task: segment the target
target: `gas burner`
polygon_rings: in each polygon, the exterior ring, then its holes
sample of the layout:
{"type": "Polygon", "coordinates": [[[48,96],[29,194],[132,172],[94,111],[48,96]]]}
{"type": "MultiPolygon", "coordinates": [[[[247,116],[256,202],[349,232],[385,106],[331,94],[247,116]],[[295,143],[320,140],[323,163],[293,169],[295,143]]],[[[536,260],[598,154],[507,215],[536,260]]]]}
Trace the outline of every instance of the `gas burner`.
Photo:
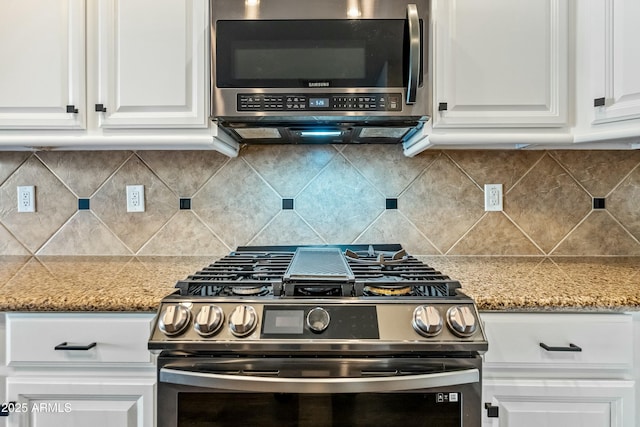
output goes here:
{"type": "Polygon", "coordinates": [[[342,286],[294,286],[293,296],[321,297],[343,296],[342,286]]]}
{"type": "Polygon", "coordinates": [[[263,296],[269,293],[267,286],[248,286],[250,287],[244,286],[231,286],[231,292],[233,295],[244,296],[263,296]]]}
{"type": "Polygon", "coordinates": [[[369,246],[368,252],[359,252],[348,249],[345,250],[345,255],[346,259],[355,263],[370,266],[391,266],[401,264],[407,261],[409,257],[404,249],[401,249],[395,252],[379,251],[374,250],[372,246],[369,246]]]}
{"type": "Polygon", "coordinates": [[[369,285],[364,287],[364,296],[406,296],[412,294],[412,290],[411,286],[381,286],[369,285]]]}

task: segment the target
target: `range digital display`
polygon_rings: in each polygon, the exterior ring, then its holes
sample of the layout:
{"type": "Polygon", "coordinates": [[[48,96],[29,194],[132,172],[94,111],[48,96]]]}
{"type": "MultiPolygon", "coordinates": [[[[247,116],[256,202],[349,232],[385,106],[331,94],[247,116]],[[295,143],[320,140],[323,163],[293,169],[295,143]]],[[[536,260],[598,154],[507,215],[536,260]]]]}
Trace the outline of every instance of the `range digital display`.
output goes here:
{"type": "Polygon", "coordinates": [[[304,325],[304,310],[265,310],[264,327],[263,332],[267,334],[302,334],[304,325]]]}
{"type": "Polygon", "coordinates": [[[309,98],[309,107],[312,108],[328,108],[329,106],[329,98],[309,98]]]}

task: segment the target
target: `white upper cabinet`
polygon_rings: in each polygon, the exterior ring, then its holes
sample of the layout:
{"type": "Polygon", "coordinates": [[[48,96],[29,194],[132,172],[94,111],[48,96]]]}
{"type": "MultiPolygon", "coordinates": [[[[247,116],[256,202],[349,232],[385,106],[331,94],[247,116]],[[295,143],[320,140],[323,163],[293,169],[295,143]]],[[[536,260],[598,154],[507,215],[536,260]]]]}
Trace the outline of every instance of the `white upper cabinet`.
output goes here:
{"type": "Polygon", "coordinates": [[[208,113],[208,77],[207,73],[208,27],[208,3],[203,0],[99,0],[97,4],[96,24],[96,48],[89,64],[90,75],[95,78],[95,93],[91,92],[92,110],[96,112],[98,126],[108,128],[162,128],[207,127],[208,113]]]}
{"type": "Polygon", "coordinates": [[[433,45],[433,128],[500,128],[561,127],[568,124],[568,57],[569,21],[568,0],[490,0],[486,1],[468,0],[433,0],[433,45]]]}
{"type": "Polygon", "coordinates": [[[85,127],[86,107],[85,84],[85,0],[1,0],[0,5],[0,129],[81,129],[85,127]]]}
{"type": "Polygon", "coordinates": [[[636,0],[591,0],[591,22],[590,29],[592,36],[590,46],[592,54],[592,80],[593,106],[595,110],[593,124],[599,124],[640,118],[640,55],[638,50],[640,41],[640,2],[636,0]]]}

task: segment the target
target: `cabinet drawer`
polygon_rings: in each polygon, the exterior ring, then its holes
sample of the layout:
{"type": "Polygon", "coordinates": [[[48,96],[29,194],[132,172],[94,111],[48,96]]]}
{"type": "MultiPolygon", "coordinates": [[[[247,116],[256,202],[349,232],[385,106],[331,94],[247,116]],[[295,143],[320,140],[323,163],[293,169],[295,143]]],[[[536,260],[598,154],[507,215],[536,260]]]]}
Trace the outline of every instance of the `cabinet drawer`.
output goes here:
{"type": "Polygon", "coordinates": [[[121,364],[153,364],[147,345],[153,314],[123,313],[94,314],[90,313],[7,313],[7,363],[12,366],[21,365],[72,365],[121,364]]]}
{"type": "Polygon", "coordinates": [[[499,368],[520,367],[539,368],[586,369],[631,369],[633,359],[632,332],[632,319],[630,315],[620,314],[570,314],[548,313],[485,313],[480,316],[484,322],[490,350],[484,356],[488,367],[499,368]],[[550,348],[543,348],[541,343],[550,348]]]}

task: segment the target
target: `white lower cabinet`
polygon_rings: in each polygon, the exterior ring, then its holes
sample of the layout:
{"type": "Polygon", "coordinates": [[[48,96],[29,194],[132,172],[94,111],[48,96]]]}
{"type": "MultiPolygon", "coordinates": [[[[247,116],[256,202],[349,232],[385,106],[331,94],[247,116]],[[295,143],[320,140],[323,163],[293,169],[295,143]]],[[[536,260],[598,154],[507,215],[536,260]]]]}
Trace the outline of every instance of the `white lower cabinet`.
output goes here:
{"type": "Polygon", "coordinates": [[[634,392],[634,382],[622,380],[537,380],[508,379],[504,380],[485,380],[483,387],[483,397],[485,402],[498,409],[497,417],[488,417],[487,413],[491,410],[485,408],[484,426],[489,427],[507,426],[530,427],[594,427],[633,426],[632,408],[634,392]]]}
{"type": "Polygon", "coordinates": [[[482,313],[482,318],[489,343],[489,351],[484,355],[483,394],[483,427],[635,427],[635,384],[633,370],[633,324],[631,315],[624,314],[526,313],[482,313]]]}
{"type": "Polygon", "coordinates": [[[10,377],[7,381],[7,394],[12,403],[7,405],[10,412],[7,427],[152,427],[154,418],[153,400],[155,387],[153,378],[102,378],[98,377],[88,378],[65,376],[59,378],[41,377],[10,377]]]}
{"type": "Polygon", "coordinates": [[[7,364],[5,396],[6,408],[9,412],[5,426],[13,427],[153,427],[155,423],[155,396],[156,372],[154,359],[146,347],[154,314],[147,313],[6,313],[6,358],[7,364]]]}

